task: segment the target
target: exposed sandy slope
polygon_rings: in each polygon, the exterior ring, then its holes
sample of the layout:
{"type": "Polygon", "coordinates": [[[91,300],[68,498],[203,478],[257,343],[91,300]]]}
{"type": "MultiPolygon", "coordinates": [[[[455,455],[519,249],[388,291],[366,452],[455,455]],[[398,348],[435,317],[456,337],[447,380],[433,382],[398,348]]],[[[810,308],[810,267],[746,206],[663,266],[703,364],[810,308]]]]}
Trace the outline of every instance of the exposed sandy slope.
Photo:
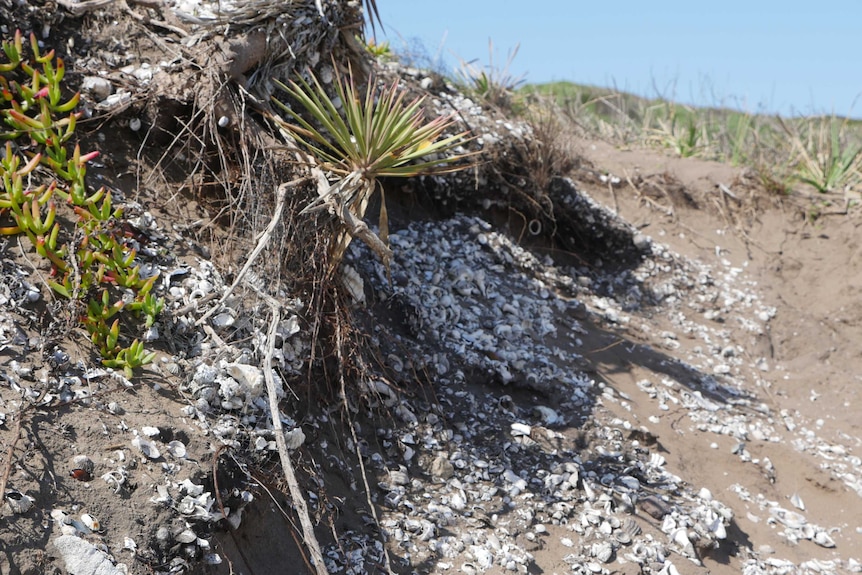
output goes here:
{"type": "MultiPolygon", "coordinates": [[[[715,207],[726,205],[717,184],[725,184],[748,200],[748,194],[735,186],[742,170],[711,162],[667,158],[653,152],[616,150],[604,143],[582,143],[584,155],[614,175],[672,173],[689,189],[699,208],[676,201],[673,218],[638,199],[638,194],[625,184],[612,196],[605,187],[592,186],[593,193],[611,207],[616,201],[623,218],[686,257],[701,260],[720,268],[723,260],[740,269],[754,282],[751,288],[777,309],[763,337],[732,329],[731,341],[743,347],[747,364],[763,356],[767,370],[751,370],[747,376],[750,387],[774,414],[789,413],[798,426],[814,431],[825,442],[847,447],[848,453],[859,454],[862,419],[859,415],[860,317],[857,305],[860,285],[859,212],[829,215],[812,222],[804,220],[810,204],[808,199],[760,200],[758,210],[735,205],[733,220],[715,207]]],[[[794,545],[777,536],[775,528],[748,520],[745,514],[756,507],[740,501],[728,488],[735,483],[747,485],[789,508],[788,498],[796,492],[803,498],[809,520],[842,528],[833,534],[840,548],[857,557],[862,545],[862,494],[855,493],[828,471],[834,460],[828,451],[801,451],[790,444],[799,428],[790,433],[777,418],[777,426],[788,441],[779,443],[748,442],[753,458],[768,456],[775,468],[774,484],[730,453],[734,441],[719,442],[719,450],[708,448],[714,437],[667,426],[659,434],[672,462],[689,481],[707,486],[734,507],[742,535],[756,548],[767,544],[779,555],[799,562],[813,557],[828,558],[833,553],[806,542],[794,545]]],[[[641,375],[636,369],[612,379],[628,390],[641,375]]],[[[691,341],[680,337],[681,351],[691,347],[691,341]]],[[[839,204],[825,210],[836,212],[844,206],[839,204]]],[[[666,198],[658,198],[662,205],[671,205],[666,198]]]]}

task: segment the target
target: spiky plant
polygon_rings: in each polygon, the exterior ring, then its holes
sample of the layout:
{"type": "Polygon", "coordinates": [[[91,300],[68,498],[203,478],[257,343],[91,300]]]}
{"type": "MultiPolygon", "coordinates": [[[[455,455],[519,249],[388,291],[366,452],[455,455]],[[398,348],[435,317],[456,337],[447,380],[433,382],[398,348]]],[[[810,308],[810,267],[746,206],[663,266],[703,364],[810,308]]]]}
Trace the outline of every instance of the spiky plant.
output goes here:
{"type": "Polygon", "coordinates": [[[465,152],[455,153],[456,149],[467,141],[466,132],[440,138],[455,125],[453,115],[441,116],[426,122],[423,106],[424,98],[408,100],[405,92],[399,89],[396,83],[378,90],[374,77],[370,78],[363,95],[356,87],[352,73],[349,69],[346,77],[336,71],[334,80],[335,96],[331,98],[322,83],[310,72],[310,83],[302,79],[278,84],[311,118],[306,118],[296,110],[276,99],[275,103],[292,119],[293,123],[274,117],[277,124],[295,138],[335,180],[326,192],[305,208],[304,212],[331,207],[348,229],[335,245],[332,253],[335,263],[339,262],[353,235],[359,235],[381,258],[387,266],[391,254],[388,249],[388,220],[383,190],[378,181],[382,177],[412,177],[425,174],[439,174],[463,169],[465,165],[456,163],[472,154],[465,152]],[[359,228],[369,201],[376,189],[380,189],[379,236],[359,228]]]}
{"type": "Polygon", "coordinates": [[[478,66],[475,61],[466,62],[462,60],[457,74],[458,82],[464,91],[477,97],[484,102],[501,109],[511,109],[513,101],[513,96],[518,88],[524,84],[525,75],[515,76],[509,71],[519,49],[519,45],[510,51],[505,64],[501,66],[495,65],[493,41],[489,40],[489,61],[486,67],[478,66]]]}

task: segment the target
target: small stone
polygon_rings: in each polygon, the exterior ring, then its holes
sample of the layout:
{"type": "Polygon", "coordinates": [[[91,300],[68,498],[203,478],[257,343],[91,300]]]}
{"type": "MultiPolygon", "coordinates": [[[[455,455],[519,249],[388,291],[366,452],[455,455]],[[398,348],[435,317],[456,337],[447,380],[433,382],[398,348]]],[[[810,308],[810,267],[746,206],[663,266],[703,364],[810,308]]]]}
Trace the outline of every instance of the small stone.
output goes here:
{"type": "Polygon", "coordinates": [[[651,516],[656,519],[661,519],[671,511],[668,505],[656,496],[651,495],[639,501],[639,505],[642,510],[651,516]]]}
{"type": "Polygon", "coordinates": [[[454,475],[454,466],[445,455],[439,455],[432,463],[430,467],[430,472],[433,477],[446,481],[454,475]]]}

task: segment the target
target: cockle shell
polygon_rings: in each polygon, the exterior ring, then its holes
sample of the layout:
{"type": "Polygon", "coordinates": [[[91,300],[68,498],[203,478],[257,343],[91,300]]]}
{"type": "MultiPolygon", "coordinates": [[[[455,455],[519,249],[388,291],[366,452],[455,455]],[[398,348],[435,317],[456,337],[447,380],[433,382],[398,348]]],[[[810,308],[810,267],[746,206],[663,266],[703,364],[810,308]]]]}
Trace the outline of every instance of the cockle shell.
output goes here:
{"type": "Polygon", "coordinates": [[[187,451],[186,446],[182,442],[177,440],[173,440],[167,444],[167,450],[173,457],[182,459],[186,457],[187,451]]]}

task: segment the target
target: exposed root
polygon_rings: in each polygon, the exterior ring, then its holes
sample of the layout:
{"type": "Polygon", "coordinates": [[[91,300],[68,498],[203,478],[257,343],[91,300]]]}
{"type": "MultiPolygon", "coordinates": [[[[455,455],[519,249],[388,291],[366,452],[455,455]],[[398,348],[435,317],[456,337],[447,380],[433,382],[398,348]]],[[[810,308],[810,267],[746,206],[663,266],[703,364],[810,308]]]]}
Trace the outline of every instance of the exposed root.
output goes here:
{"type": "Polygon", "coordinates": [[[282,184],[278,188],[276,194],[277,198],[275,210],[272,218],[269,224],[264,231],[259,234],[255,247],[241,270],[230,287],[224,293],[216,305],[198,319],[195,323],[198,327],[202,324],[217,311],[243,279],[261,252],[271,239],[275,229],[279,222],[283,211],[287,189],[295,186],[309,179],[308,177],[302,177],[282,184]]]}

